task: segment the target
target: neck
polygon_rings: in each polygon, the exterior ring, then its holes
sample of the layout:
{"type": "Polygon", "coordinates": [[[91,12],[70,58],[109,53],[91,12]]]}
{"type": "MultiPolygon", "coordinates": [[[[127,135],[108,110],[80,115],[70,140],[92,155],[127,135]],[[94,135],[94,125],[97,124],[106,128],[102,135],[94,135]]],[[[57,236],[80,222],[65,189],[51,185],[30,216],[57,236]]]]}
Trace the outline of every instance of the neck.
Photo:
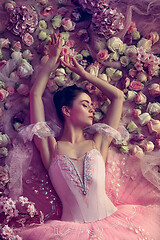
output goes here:
{"type": "Polygon", "coordinates": [[[83,135],[83,129],[81,127],[75,126],[65,123],[64,126],[63,132],[62,136],[60,140],[63,141],[67,141],[73,144],[86,140],[85,139],[83,135]]]}

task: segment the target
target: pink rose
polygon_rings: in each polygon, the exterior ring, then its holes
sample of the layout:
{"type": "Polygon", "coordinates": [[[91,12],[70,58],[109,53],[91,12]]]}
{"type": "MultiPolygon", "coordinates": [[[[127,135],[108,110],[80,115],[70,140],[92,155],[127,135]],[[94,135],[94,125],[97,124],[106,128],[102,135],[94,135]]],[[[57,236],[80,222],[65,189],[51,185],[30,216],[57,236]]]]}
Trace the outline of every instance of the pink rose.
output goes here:
{"type": "Polygon", "coordinates": [[[148,34],[147,39],[152,41],[152,44],[154,44],[159,41],[159,34],[156,32],[150,32],[152,33],[148,34]]]}
{"type": "Polygon", "coordinates": [[[64,7],[62,7],[57,10],[57,15],[65,16],[65,15],[68,11],[68,9],[64,7]]]}
{"type": "Polygon", "coordinates": [[[151,84],[148,88],[150,95],[152,95],[154,97],[160,96],[160,85],[156,83],[152,83],[154,84],[151,84]]]}
{"type": "Polygon", "coordinates": [[[160,133],[160,121],[159,120],[151,119],[150,122],[147,123],[147,127],[148,127],[150,135],[152,133],[160,133]]]}
{"type": "Polygon", "coordinates": [[[29,86],[26,84],[20,84],[17,89],[17,92],[21,95],[27,96],[29,93],[29,86]]]}
{"type": "Polygon", "coordinates": [[[136,70],[132,68],[129,70],[129,74],[132,78],[136,77],[137,73],[137,70],[136,70]]]}
{"type": "Polygon", "coordinates": [[[14,42],[12,46],[12,50],[15,51],[20,51],[22,48],[20,41],[16,41],[18,42],[14,42]]]}
{"type": "Polygon", "coordinates": [[[76,24],[73,22],[72,21],[70,18],[63,18],[61,23],[64,29],[64,30],[69,31],[73,31],[75,28],[76,24]]]}
{"type": "Polygon", "coordinates": [[[130,78],[126,76],[124,76],[121,80],[121,89],[125,89],[126,88],[130,85],[130,78]]]}
{"type": "Polygon", "coordinates": [[[7,39],[3,38],[0,38],[0,46],[1,50],[3,48],[9,48],[9,46],[10,42],[8,38],[7,39]]]}
{"type": "Polygon", "coordinates": [[[130,151],[133,156],[140,157],[140,158],[144,156],[143,155],[144,153],[142,148],[137,145],[134,145],[130,150],[130,151]]]}
{"type": "Polygon", "coordinates": [[[149,141],[143,141],[140,145],[140,146],[144,151],[149,152],[153,151],[154,147],[154,146],[153,142],[149,141]]]}
{"type": "Polygon", "coordinates": [[[63,56],[66,55],[71,55],[72,56],[73,55],[72,51],[69,47],[65,45],[65,46],[62,47],[61,55],[63,56]]]}
{"type": "Polygon", "coordinates": [[[134,91],[138,91],[143,89],[144,87],[144,85],[140,82],[136,81],[132,81],[129,86],[129,89],[134,91]]]}
{"type": "Polygon", "coordinates": [[[132,116],[136,118],[141,114],[141,110],[139,109],[133,109],[132,115],[134,115],[132,116]]]}
{"type": "Polygon", "coordinates": [[[13,86],[8,86],[4,89],[10,94],[8,95],[13,95],[15,92],[15,90],[13,86]]]}
{"type": "Polygon", "coordinates": [[[27,33],[22,37],[22,39],[23,43],[27,45],[27,46],[31,46],[34,42],[34,39],[31,34],[27,33]]]}
{"type": "Polygon", "coordinates": [[[0,91],[0,101],[4,101],[8,95],[8,92],[5,90],[1,88],[0,91]]]}
{"type": "Polygon", "coordinates": [[[133,33],[133,31],[137,29],[136,26],[135,22],[132,21],[130,26],[127,32],[127,34],[129,34],[133,33]]]}
{"type": "Polygon", "coordinates": [[[46,7],[44,10],[43,10],[41,14],[44,16],[52,16],[54,12],[54,8],[51,6],[46,7]]]}
{"type": "Polygon", "coordinates": [[[66,46],[69,46],[67,47],[72,48],[74,46],[75,42],[74,40],[69,40],[66,42],[66,46]]]}
{"type": "Polygon", "coordinates": [[[138,104],[145,104],[147,100],[147,97],[141,92],[139,92],[134,99],[135,103],[138,104]]]}
{"type": "Polygon", "coordinates": [[[155,142],[155,146],[160,149],[160,139],[156,139],[155,142]]]}
{"type": "Polygon", "coordinates": [[[97,55],[97,60],[99,61],[103,61],[107,59],[108,59],[109,55],[107,50],[105,49],[100,51],[99,51],[97,55]]]}

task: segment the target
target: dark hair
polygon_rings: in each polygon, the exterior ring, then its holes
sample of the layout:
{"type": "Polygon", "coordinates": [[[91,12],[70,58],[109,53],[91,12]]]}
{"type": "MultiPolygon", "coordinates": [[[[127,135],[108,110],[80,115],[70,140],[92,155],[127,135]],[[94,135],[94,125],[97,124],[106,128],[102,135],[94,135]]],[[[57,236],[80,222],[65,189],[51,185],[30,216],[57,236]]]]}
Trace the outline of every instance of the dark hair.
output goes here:
{"type": "Polygon", "coordinates": [[[89,92],[86,90],[80,87],[77,87],[74,83],[74,85],[66,87],[62,90],[57,91],[54,95],[53,99],[57,114],[59,118],[63,123],[64,121],[64,117],[62,112],[62,108],[63,106],[67,106],[71,108],[73,106],[73,102],[79,94],[84,93],[88,94],[89,96],[89,92]]]}

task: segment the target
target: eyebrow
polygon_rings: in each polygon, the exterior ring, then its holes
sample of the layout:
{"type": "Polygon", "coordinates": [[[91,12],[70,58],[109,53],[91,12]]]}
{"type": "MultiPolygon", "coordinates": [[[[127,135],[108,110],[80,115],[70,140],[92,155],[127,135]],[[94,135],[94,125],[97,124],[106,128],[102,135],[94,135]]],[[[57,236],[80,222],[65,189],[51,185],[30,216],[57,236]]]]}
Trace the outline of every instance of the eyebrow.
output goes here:
{"type": "Polygon", "coordinates": [[[90,103],[88,100],[83,100],[80,102],[84,102],[84,101],[88,103],[89,104],[93,105],[93,102],[90,103]]]}

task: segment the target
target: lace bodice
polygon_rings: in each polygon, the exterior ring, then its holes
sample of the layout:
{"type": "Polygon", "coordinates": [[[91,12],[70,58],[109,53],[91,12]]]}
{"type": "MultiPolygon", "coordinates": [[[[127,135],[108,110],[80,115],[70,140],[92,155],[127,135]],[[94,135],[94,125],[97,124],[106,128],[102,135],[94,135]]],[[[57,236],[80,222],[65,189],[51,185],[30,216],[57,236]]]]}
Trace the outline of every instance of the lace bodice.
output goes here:
{"type": "Polygon", "coordinates": [[[116,211],[116,207],[112,203],[107,196],[105,192],[105,164],[103,159],[100,153],[97,149],[92,149],[86,153],[83,157],[83,175],[81,176],[73,160],[68,157],[64,155],[59,154],[54,157],[51,163],[49,170],[49,175],[52,183],[54,187],[62,202],[63,207],[63,211],[61,220],[65,221],[84,222],[90,222],[99,220],[104,218],[110,215],[116,211]]]}

